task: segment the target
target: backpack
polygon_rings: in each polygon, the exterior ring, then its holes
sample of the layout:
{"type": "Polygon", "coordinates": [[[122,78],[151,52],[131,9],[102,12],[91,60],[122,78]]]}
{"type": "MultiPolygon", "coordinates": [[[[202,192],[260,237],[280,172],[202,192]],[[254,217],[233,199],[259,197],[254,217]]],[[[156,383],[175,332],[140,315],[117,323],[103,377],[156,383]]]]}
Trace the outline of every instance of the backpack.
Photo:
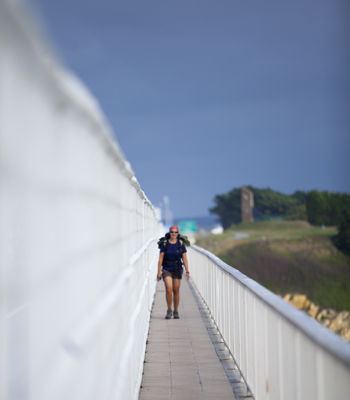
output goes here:
{"type": "MultiPolygon", "coordinates": [[[[170,237],[170,233],[166,233],[166,235],[158,240],[158,246],[159,250],[163,245],[166,250],[170,237]]],[[[190,246],[190,242],[187,236],[178,234],[178,239],[178,243],[177,241],[179,247],[184,245],[189,246],[190,246]]]]}

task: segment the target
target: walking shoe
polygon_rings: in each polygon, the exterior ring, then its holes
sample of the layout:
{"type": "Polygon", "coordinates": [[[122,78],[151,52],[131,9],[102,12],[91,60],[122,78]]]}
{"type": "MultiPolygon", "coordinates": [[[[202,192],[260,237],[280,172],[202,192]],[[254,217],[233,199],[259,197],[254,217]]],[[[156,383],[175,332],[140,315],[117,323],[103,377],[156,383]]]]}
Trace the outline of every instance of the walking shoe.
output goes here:
{"type": "Polygon", "coordinates": [[[172,310],[167,310],[167,312],[165,318],[166,319],[171,319],[172,315],[172,310]]]}
{"type": "Polygon", "coordinates": [[[174,319],[179,319],[180,318],[179,315],[178,311],[174,311],[173,315],[174,319]]]}

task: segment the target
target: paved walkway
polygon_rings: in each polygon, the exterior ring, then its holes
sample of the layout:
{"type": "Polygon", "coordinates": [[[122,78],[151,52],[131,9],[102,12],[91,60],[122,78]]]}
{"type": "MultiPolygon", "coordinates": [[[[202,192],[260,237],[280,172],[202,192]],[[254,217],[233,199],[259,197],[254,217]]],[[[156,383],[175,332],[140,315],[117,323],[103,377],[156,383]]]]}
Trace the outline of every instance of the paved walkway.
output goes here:
{"type": "Polygon", "coordinates": [[[183,400],[202,399],[219,400],[234,399],[234,395],[229,381],[208,334],[194,297],[187,282],[184,278],[181,285],[180,320],[165,320],[166,305],[165,300],[165,290],[163,281],[157,283],[155,302],[153,307],[144,368],[144,372],[140,394],[140,400],[183,400]]]}

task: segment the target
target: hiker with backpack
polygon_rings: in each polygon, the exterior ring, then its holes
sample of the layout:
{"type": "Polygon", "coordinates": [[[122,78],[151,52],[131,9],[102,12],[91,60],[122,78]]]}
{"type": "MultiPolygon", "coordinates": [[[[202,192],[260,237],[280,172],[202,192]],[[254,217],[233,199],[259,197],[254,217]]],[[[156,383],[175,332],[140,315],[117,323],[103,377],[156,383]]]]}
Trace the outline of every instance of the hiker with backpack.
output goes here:
{"type": "Polygon", "coordinates": [[[190,275],[189,270],[186,245],[191,245],[190,244],[186,236],[180,235],[178,226],[171,226],[168,233],[163,237],[159,239],[158,244],[160,251],[158,265],[157,279],[159,280],[163,278],[166,290],[167,312],[165,318],[169,319],[173,316],[174,319],[179,319],[179,314],[178,310],[180,298],[180,287],[183,271],[183,264],[185,267],[186,278],[189,279],[190,275]],[[171,309],[174,303],[174,311],[171,309]]]}

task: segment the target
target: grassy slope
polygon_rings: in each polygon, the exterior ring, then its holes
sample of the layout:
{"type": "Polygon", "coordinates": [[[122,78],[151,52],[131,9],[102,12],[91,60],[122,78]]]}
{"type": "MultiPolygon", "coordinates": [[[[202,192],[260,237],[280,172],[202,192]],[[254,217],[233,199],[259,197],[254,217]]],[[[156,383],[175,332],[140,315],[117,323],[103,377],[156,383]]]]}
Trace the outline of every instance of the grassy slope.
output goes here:
{"type": "Polygon", "coordinates": [[[304,293],[314,302],[323,307],[330,307],[340,310],[346,309],[350,311],[350,258],[339,252],[333,245],[330,239],[336,232],[335,228],[326,228],[314,227],[303,221],[272,221],[270,222],[259,222],[252,224],[241,224],[221,235],[211,235],[197,239],[197,244],[213,252],[227,263],[234,266],[242,272],[276,293],[283,295],[288,292],[304,293]],[[237,239],[242,233],[248,234],[249,238],[237,239]]]}

